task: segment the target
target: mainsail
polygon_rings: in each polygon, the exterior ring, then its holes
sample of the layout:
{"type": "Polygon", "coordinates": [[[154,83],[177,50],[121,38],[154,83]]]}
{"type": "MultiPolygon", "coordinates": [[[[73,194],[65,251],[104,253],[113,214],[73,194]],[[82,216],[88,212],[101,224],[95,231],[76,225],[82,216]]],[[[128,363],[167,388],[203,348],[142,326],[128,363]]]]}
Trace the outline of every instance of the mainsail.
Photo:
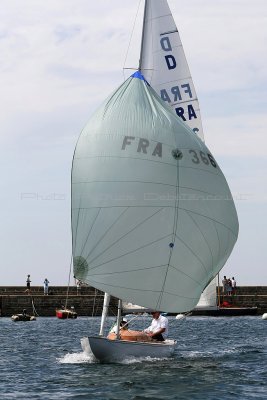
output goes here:
{"type": "Polygon", "coordinates": [[[189,127],[204,141],[204,138],[200,114],[199,105],[192,79],[177,28],[166,0],[146,0],[145,7],[143,30],[140,60],[140,70],[147,80],[160,96],[189,127]]]}
{"type": "Polygon", "coordinates": [[[72,172],[72,221],[74,272],[75,276],[85,282],[116,297],[148,308],[171,312],[182,312],[190,310],[196,305],[204,288],[223,266],[230,254],[237,238],[238,222],[235,207],[226,181],[216,161],[206,146],[181,120],[147,83],[139,71],[123,83],[95,112],[81,133],[74,154],[72,172]]]}
{"type": "Polygon", "coordinates": [[[195,308],[198,309],[216,309],[218,308],[217,301],[216,285],[217,281],[217,277],[215,277],[209,284],[205,289],[201,295],[200,299],[195,308]]]}

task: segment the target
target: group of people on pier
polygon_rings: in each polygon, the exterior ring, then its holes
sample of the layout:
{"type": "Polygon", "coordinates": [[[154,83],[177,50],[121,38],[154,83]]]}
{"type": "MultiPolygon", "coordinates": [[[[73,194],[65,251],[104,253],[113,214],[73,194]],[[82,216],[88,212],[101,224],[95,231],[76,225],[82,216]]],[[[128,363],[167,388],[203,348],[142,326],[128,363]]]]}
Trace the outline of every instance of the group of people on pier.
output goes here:
{"type": "Polygon", "coordinates": [[[231,296],[236,294],[236,288],[237,286],[236,281],[234,277],[231,278],[233,279],[228,278],[227,280],[226,276],[224,276],[222,281],[223,289],[223,295],[226,295],[231,296]]]}

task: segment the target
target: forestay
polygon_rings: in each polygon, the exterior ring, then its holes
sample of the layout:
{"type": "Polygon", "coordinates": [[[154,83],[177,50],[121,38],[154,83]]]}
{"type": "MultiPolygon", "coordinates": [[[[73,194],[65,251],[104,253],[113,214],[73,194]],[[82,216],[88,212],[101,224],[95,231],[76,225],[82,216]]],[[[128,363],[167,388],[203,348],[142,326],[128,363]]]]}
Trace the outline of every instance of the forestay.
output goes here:
{"type": "Polygon", "coordinates": [[[141,51],[140,62],[141,71],[147,80],[160,96],[189,127],[204,141],[204,137],[201,120],[198,100],[183,48],[177,28],[166,0],[146,0],[141,51]]]}
{"type": "Polygon", "coordinates": [[[140,73],[136,73],[118,88],[95,112],[81,133],[74,154],[72,173],[72,222],[74,269],[75,276],[85,282],[116,297],[148,308],[171,312],[182,312],[190,310],[196,305],[204,288],[224,265],[232,250],[238,234],[238,222],[235,207],[226,181],[217,163],[207,147],[172,111],[169,107],[145,81],[140,73]]]}

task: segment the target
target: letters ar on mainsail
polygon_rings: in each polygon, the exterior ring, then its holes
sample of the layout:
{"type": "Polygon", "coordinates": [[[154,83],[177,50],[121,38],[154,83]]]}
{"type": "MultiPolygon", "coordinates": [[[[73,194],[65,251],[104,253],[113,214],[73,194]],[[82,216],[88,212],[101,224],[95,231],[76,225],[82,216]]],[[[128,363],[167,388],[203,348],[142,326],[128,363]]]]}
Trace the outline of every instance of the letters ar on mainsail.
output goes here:
{"type": "Polygon", "coordinates": [[[161,97],[188,126],[204,141],[204,137],[198,100],[191,75],[185,55],[178,30],[166,0],[146,0],[144,19],[141,51],[140,58],[140,69],[145,78],[161,97]]]}

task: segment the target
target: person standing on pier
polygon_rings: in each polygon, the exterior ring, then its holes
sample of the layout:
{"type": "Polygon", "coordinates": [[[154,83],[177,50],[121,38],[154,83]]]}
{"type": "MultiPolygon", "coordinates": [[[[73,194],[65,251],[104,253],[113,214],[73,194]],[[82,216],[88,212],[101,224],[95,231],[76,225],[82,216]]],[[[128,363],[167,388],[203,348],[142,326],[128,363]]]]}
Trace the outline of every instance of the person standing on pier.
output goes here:
{"type": "Polygon", "coordinates": [[[30,276],[28,273],[26,281],[27,288],[26,291],[29,295],[30,294],[30,290],[31,284],[30,276]]]}
{"type": "Polygon", "coordinates": [[[230,278],[229,278],[227,282],[227,294],[228,296],[232,296],[232,282],[230,278]]]}
{"type": "Polygon", "coordinates": [[[49,282],[47,278],[44,280],[44,295],[48,295],[49,289],[49,282]]]}
{"type": "Polygon", "coordinates": [[[223,295],[226,295],[227,293],[227,284],[228,282],[226,276],[224,276],[222,281],[223,289],[223,295]]]}
{"type": "Polygon", "coordinates": [[[236,293],[236,281],[234,277],[233,276],[231,281],[232,285],[232,294],[235,295],[236,293]]]}
{"type": "Polygon", "coordinates": [[[81,295],[82,284],[80,280],[77,280],[76,287],[77,285],[77,296],[80,295],[81,295]]]}

